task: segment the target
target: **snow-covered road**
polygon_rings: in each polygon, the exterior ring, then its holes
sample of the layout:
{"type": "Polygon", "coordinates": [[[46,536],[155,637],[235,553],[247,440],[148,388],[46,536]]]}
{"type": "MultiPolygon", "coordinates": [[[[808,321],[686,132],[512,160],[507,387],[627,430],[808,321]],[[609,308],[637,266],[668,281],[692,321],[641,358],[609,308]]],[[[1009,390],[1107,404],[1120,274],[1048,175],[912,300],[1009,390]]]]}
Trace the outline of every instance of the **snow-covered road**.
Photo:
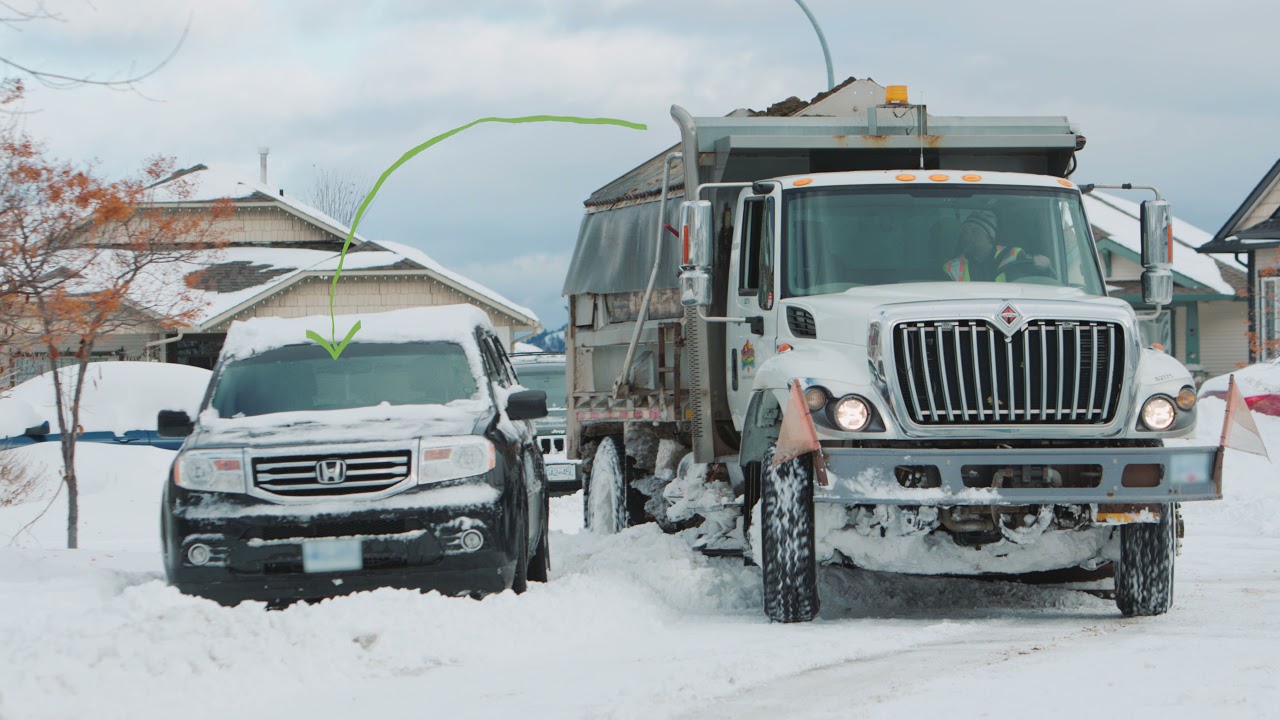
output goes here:
{"type": "MultiPolygon", "coordinates": [[[[689,550],[690,537],[665,536],[650,524],[607,538],[580,532],[580,495],[553,499],[553,580],[518,597],[509,593],[476,602],[388,589],[269,613],[253,603],[230,609],[178,594],[160,580],[156,501],[169,453],[147,448],[86,448],[85,550],[53,550],[60,537],[58,509],[7,548],[7,538],[34,510],[22,507],[0,513],[0,718],[325,718],[422,716],[648,718],[675,717],[989,717],[1280,717],[1280,465],[1230,453],[1226,501],[1186,507],[1187,529],[1174,610],[1164,617],[1125,620],[1110,601],[1075,591],[953,579],[898,576],[835,568],[822,570],[823,611],[818,621],[803,625],[771,625],[762,617],[759,572],[732,559],[707,559],[689,550]]],[[[1258,418],[1273,448],[1280,448],[1280,419],[1258,418]]],[[[1214,435],[1213,405],[1206,404],[1203,435],[1214,435]]],[[[47,461],[39,447],[16,451],[47,461]]]]}

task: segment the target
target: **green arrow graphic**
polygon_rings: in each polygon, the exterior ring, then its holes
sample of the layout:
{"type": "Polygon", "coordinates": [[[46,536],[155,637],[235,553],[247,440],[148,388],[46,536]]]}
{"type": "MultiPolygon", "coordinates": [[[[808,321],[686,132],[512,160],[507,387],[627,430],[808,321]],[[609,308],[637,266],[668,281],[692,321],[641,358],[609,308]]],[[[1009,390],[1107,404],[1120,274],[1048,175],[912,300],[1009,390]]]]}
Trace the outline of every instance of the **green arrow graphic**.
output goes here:
{"type": "Polygon", "coordinates": [[[536,115],[510,118],[495,117],[481,118],[438,135],[406,152],[394,163],[383,172],[359,207],[343,246],[337,269],[331,283],[329,302],[331,321],[331,332],[328,341],[316,331],[308,330],[306,336],[326,349],[336,361],[360,328],[362,323],[356,322],[340,343],[337,339],[334,306],[337,285],[344,265],[347,252],[362,216],[384,183],[393,172],[417,155],[432,146],[475,125],[492,122],[513,124],[522,123],[551,122],[590,125],[613,125],[639,130],[647,130],[647,125],[611,118],[588,118],[569,116],[536,115]]]}

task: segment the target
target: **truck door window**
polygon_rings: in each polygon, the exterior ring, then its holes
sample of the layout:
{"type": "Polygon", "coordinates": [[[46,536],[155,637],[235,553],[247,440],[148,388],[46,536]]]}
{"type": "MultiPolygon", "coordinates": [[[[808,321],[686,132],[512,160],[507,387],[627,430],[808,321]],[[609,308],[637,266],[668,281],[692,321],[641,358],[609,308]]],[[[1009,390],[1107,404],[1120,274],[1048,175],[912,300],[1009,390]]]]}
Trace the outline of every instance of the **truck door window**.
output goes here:
{"type": "Polygon", "coordinates": [[[758,303],[762,309],[767,310],[772,308],[774,299],[773,264],[774,208],[773,197],[765,199],[763,216],[759,225],[759,263],[758,274],[759,280],[758,303]]]}
{"type": "Polygon", "coordinates": [[[764,198],[750,198],[744,202],[744,217],[740,257],[739,276],[739,296],[755,296],[759,289],[759,281],[760,259],[759,254],[764,213],[764,198]]]}

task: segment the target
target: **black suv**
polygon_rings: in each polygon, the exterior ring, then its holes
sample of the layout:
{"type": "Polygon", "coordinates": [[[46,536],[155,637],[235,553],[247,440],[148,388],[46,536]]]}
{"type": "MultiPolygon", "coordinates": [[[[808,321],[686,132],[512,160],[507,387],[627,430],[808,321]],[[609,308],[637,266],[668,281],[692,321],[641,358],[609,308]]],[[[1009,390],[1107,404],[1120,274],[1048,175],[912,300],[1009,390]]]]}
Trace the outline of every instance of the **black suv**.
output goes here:
{"type": "MultiPolygon", "coordinates": [[[[360,317],[362,328],[336,360],[318,344],[297,342],[308,328],[329,326],[330,318],[256,319],[232,325],[198,417],[193,421],[183,412],[160,413],[161,434],[187,435],[164,490],[162,528],[167,579],[181,590],[232,605],[246,599],[273,601],[320,598],[380,587],[431,589],[455,595],[524,590],[528,581],[546,581],[549,564],[547,480],[531,420],[546,416],[545,393],[516,390],[516,375],[485,314],[469,305],[405,310],[360,317]]],[[[350,328],[357,318],[338,318],[338,323],[350,328]]]]}

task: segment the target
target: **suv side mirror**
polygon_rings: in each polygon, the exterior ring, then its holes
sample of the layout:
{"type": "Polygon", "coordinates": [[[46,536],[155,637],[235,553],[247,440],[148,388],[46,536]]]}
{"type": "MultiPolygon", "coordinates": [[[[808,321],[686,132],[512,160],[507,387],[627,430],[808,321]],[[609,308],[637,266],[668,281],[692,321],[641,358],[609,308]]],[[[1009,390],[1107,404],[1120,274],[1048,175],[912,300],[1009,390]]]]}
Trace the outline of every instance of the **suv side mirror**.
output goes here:
{"type": "Polygon", "coordinates": [[[526,390],[511,394],[508,398],[506,408],[508,416],[511,420],[532,420],[546,417],[548,413],[546,402],[546,392],[539,390],[526,390]]]}
{"type": "Polygon", "coordinates": [[[1168,305],[1172,300],[1172,279],[1171,268],[1173,244],[1171,207],[1166,200],[1149,200],[1141,203],[1140,219],[1142,248],[1141,259],[1145,269],[1141,277],[1143,303],[1153,305],[1168,305]]]}
{"type": "Polygon", "coordinates": [[[157,434],[161,437],[177,438],[190,436],[195,428],[192,420],[186,411],[162,410],[158,413],[157,424],[157,434]]]}

